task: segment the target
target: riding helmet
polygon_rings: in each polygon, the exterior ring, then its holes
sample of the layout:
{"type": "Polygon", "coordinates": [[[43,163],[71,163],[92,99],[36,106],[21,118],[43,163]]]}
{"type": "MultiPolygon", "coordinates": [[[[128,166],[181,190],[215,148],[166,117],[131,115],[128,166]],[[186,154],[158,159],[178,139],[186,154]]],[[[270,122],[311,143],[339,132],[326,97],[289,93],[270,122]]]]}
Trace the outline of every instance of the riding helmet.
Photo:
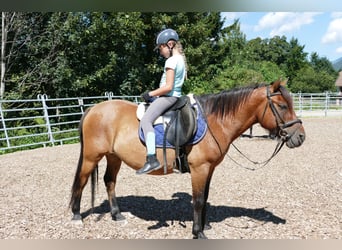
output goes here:
{"type": "Polygon", "coordinates": [[[164,29],[166,30],[162,30],[158,35],[156,39],[156,45],[158,46],[162,44],[166,44],[168,41],[173,40],[178,41],[179,39],[179,37],[176,31],[172,29],[164,29]]]}

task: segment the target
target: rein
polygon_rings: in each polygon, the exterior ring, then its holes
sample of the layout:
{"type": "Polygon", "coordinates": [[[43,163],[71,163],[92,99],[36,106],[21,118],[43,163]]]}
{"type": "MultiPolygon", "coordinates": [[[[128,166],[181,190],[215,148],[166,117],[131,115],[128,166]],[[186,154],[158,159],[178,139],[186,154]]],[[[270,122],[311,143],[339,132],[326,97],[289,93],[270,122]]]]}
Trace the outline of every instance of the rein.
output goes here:
{"type": "Polygon", "coordinates": [[[263,165],[257,168],[246,167],[239,163],[230,156],[228,155],[229,158],[239,166],[249,170],[254,171],[259,169],[267,165],[279,152],[282,148],[286,141],[282,140],[278,142],[271,156],[266,160],[262,162],[260,162],[254,161],[249,158],[242,152],[241,152],[235,144],[231,144],[237,151],[239,153],[247,160],[255,165],[263,165]]]}

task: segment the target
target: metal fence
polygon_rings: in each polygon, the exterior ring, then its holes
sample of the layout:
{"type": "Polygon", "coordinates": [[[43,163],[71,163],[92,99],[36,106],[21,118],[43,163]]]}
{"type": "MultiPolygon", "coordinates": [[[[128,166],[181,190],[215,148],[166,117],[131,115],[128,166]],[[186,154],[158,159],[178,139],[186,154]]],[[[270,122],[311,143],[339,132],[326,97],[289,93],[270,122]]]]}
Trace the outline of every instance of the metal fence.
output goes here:
{"type": "Polygon", "coordinates": [[[292,94],[294,102],[294,105],[297,115],[301,117],[306,116],[319,116],[323,117],[332,116],[342,116],[342,93],[336,93],[327,92],[323,93],[302,93],[292,94]]]}
{"type": "Polygon", "coordinates": [[[104,96],[85,97],[49,99],[47,95],[38,95],[37,99],[17,100],[0,100],[0,154],[8,152],[11,152],[25,148],[26,149],[58,145],[65,143],[78,142],[78,125],[81,117],[85,109],[102,101],[114,99],[126,99],[134,102],[138,102],[138,96],[114,96],[112,92],[106,92],[104,96]]]}
{"type": "MultiPolygon", "coordinates": [[[[105,100],[118,99],[124,99],[138,103],[140,96],[114,96],[112,92],[106,92],[104,96],[87,97],[65,98],[51,99],[44,95],[38,95],[37,99],[25,100],[0,100],[0,154],[17,150],[58,145],[69,143],[78,142],[78,124],[83,113],[86,108],[105,100]]],[[[308,116],[320,116],[324,117],[337,115],[342,116],[342,96],[337,93],[327,93],[318,94],[310,94],[302,93],[292,94],[296,112],[299,117],[308,116]]]]}

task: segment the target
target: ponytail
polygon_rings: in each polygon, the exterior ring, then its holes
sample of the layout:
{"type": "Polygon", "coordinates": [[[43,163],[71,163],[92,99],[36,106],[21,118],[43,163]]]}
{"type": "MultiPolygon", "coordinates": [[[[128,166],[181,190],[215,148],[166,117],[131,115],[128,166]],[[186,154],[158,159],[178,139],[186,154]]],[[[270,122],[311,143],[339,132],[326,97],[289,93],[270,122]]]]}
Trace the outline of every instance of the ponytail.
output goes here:
{"type": "Polygon", "coordinates": [[[185,54],[183,48],[182,44],[178,41],[176,43],[175,41],[174,49],[175,49],[182,55],[185,65],[185,79],[187,79],[188,66],[185,54]]]}

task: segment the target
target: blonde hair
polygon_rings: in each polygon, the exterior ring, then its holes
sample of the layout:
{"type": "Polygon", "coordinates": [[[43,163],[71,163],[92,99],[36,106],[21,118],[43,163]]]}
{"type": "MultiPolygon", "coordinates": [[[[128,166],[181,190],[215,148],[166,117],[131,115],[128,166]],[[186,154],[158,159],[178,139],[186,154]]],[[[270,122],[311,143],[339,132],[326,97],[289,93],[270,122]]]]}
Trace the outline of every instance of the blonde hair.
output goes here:
{"type": "Polygon", "coordinates": [[[177,50],[182,56],[185,64],[185,79],[187,79],[188,66],[186,57],[184,52],[183,47],[180,41],[172,41],[174,42],[174,46],[173,48],[177,50]]]}

